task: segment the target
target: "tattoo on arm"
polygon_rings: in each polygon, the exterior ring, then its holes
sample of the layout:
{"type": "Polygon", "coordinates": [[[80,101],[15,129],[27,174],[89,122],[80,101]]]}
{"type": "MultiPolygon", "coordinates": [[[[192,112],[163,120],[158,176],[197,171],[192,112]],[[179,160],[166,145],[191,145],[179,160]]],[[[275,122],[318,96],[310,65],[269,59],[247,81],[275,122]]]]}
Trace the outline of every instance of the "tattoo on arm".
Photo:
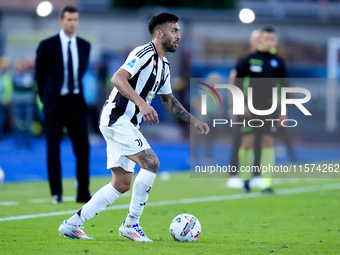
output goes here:
{"type": "Polygon", "coordinates": [[[184,121],[191,123],[190,122],[193,117],[182,105],[173,95],[172,92],[171,94],[161,95],[160,94],[161,98],[164,107],[177,117],[184,121]]]}

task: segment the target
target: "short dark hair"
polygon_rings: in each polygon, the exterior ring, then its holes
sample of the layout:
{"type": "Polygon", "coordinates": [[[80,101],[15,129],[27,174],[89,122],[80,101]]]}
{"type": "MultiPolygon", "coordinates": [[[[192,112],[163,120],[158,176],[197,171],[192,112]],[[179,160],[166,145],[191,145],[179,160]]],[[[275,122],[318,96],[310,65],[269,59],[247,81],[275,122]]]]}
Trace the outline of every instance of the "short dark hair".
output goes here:
{"type": "Polygon", "coordinates": [[[65,12],[73,13],[78,12],[77,8],[76,7],[71,5],[66,5],[68,6],[64,6],[60,11],[59,15],[60,19],[63,19],[65,14],[65,12]]]}
{"type": "Polygon", "coordinates": [[[264,26],[261,30],[261,32],[274,33],[276,33],[276,31],[273,27],[267,26],[265,28],[264,26]]]}
{"type": "Polygon", "coordinates": [[[150,34],[153,35],[157,27],[158,26],[164,24],[168,22],[178,22],[179,18],[176,15],[168,13],[161,13],[153,15],[149,21],[149,24],[148,29],[150,34]]]}

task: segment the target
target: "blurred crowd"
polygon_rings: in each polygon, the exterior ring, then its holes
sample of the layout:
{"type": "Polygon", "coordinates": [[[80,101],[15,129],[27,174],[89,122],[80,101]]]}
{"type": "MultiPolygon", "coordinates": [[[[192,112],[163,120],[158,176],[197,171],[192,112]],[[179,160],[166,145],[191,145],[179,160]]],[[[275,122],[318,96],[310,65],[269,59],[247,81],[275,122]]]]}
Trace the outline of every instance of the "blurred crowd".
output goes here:
{"type": "MultiPolygon", "coordinates": [[[[30,149],[32,146],[32,136],[39,136],[43,134],[43,126],[42,103],[40,102],[34,78],[34,70],[35,58],[32,56],[26,56],[18,59],[12,60],[5,56],[0,56],[0,147],[3,142],[6,135],[14,136],[15,146],[20,149],[30,149]]],[[[84,77],[84,95],[88,105],[90,113],[89,118],[89,127],[90,135],[94,136],[99,135],[98,122],[98,118],[101,106],[105,99],[107,94],[106,84],[107,84],[106,74],[107,74],[105,66],[100,64],[95,65],[91,63],[84,77]]]]}

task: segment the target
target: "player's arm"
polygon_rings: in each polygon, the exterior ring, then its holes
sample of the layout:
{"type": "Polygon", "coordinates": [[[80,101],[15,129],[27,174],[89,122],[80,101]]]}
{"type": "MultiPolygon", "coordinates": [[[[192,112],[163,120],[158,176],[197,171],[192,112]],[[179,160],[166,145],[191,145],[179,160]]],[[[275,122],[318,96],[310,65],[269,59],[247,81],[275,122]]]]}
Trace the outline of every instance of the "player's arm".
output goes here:
{"type": "Polygon", "coordinates": [[[184,121],[194,125],[198,131],[199,134],[206,135],[208,134],[210,129],[207,123],[205,123],[200,121],[188,112],[182,105],[174,96],[171,92],[170,94],[162,94],[160,95],[162,103],[166,109],[180,119],[184,121]]]}
{"type": "Polygon", "coordinates": [[[41,100],[43,101],[43,95],[44,95],[43,91],[44,87],[43,87],[47,77],[49,65],[50,65],[49,56],[48,50],[45,42],[41,42],[38,47],[36,51],[35,70],[35,79],[37,83],[38,87],[38,92],[41,100]]]}
{"type": "Polygon", "coordinates": [[[237,86],[242,90],[243,90],[243,86],[244,78],[248,75],[249,71],[249,58],[248,56],[240,59],[239,60],[236,65],[234,69],[235,71],[235,73],[233,73],[234,77],[231,77],[234,82],[233,84],[237,86]]]}
{"type": "Polygon", "coordinates": [[[154,124],[159,123],[158,116],[157,112],[155,111],[153,107],[147,104],[144,99],[139,96],[132,88],[129,83],[128,80],[131,76],[129,72],[124,69],[120,68],[113,76],[111,80],[113,84],[122,95],[131,101],[138,107],[140,112],[142,115],[145,122],[145,123],[150,124],[154,124]]]}

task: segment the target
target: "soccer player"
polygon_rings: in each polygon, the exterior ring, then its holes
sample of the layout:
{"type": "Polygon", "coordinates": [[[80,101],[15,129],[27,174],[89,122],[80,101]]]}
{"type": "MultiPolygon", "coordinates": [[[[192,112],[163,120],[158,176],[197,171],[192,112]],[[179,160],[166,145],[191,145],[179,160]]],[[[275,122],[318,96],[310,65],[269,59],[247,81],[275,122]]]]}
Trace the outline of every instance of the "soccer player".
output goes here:
{"type": "Polygon", "coordinates": [[[187,111],[172,94],[170,79],[170,64],[164,56],[167,52],[176,52],[180,38],[180,29],[177,16],[167,13],[160,13],[153,16],[149,22],[149,31],[152,36],[152,42],[136,48],[130,53],[125,62],[117,72],[113,75],[112,82],[115,86],[103,107],[100,119],[100,129],[107,143],[107,167],[111,169],[112,175],[112,181],[97,191],[90,201],[83,206],[79,211],[59,226],[59,233],[65,236],[78,239],[93,239],[85,234],[81,225],[99,213],[123,194],[130,189],[134,168],[136,163],[140,165],[141,169],[137,175],[133,185],[132,195],[128,214],[125,220],[119,228],[119,234],[134,241],[147,242],[153,242],[145,234],[139,224],[139,219],[145,206],[160,163],[157,156],[151,148],[147,141],[139,130],[139,126],[143,118],[145,123],[153,125],[159,122],[156,111],[150,104],[155,95],[159,93],[164,107],[179,118],[194,125],[200,134],[205,135],[209,133],[209,126],[205,123],[198,120],[187,111]]]}
{"type": "MultiPolygon", "coordinates": [[[[276,86],[286,86],[286,69],[284,60],[277,55],[275,48],[277,44],[277,38],[275,30],[271,27],[265,27],[260,32],[260,44],[258,50],[254,53],[250,54],[237,63],[236,70],[236,79],[235,83],[241,90],[246,91],[248,87],[253,87],[253,104],[255,109],[262,110],[270,109],[272,105],[272,88],[276,86]],[[261,79],[263,78],[273,78],[271,79],[261,79]]],[[[252,164],[254,142],[256,136],[261,137],[261,156],[260,161],[261,165],[267,165],[275,166],[274,136],[276,127],[272,127],[272,122],[264,121],[264,126],[254,128],[247,126],[241,128],[241,146],[239,150],[239,156],[240,164],[245,166],[252,164]]],[[[260,116],[252,115],[245,103],[245,115],[241,117],[246,120],[253,119],[277,119],[282,120],[283,116],[280,115],[278,110],[269,116],[260,116]]],[[[262,191],[265,193],[272,193],[272,178],[263,178],[262,183],[262,191]]],[[[259,177],[250,180],[250,187],[252,182],[258,182],[259,177]]],[[[247,94],[244,99],[247,101],[247,94]]]]}

